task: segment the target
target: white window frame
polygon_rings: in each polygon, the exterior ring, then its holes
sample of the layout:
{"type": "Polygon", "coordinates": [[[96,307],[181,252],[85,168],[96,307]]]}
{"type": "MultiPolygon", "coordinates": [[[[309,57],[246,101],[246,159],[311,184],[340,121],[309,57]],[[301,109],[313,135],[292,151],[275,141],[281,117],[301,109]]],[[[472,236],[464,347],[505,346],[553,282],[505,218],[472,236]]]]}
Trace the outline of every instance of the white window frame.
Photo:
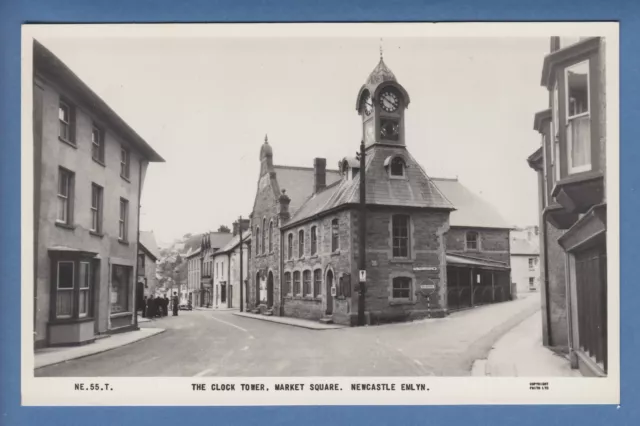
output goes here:
{"type": "Polygon", "coordinates": [[[71,197],[71,181],[72,177],[70,172],[63,168],[59,168],[58,179],[58,210],[56,214],[56,222],[66,224],[70,224],[71,197]],[[66,184],[64,187],[66,190],[66,194],[60,194],[61,180],[64,175],[66,178],[66,184]],[[64,219],[59,217],[60,212],[59,207],[59,203],[64,203],[65,209],[64,219]]]}
{"type": "Polygon", "coordinates": [[[129,167],[130,169],[130,154],[129,150],[122,146],[121,147],[121,157],[120,161],[121,165],[121,172],[120,170],[121,177],[126,178],[124,179],[129,179],[130,172],[129,167]]]}
{"type": "MultiPolygon", "coordinates": [[[[592,163],[591,152],[589,155],[589,163],[579,166],[572,166],[572,139],[570,135],[570,123],[571,121],[585,117],[589,117],[589,126],[591,122],[591,113],[590,72],[590,60],[586,58],[586,60],[575,63],[564,68],[564,72],[565,94],[564,98],[565,106],[565,133],[567,141],[567,170],[568,174],[573,174],[592,170],[592,163]],[[582,64],[586,64],[587,76],[586,80],[587,90],[587,112],[569,116],[569,88],[568,73],[570,69],[582,64]]],[[[591,136],[586,147],[590,153],[591,147],[591,136]]]]}
{"type": "Polygon", "coordinates": [[[102,221],[103,189],[101,186],[92,183],[91,188],[91,230],[99,234],[102,230],[102,221]],[[94,205],[94,190],[97,190],[97,205],[94,205]]]}
{"type": "Polygon", "coordinates": [[[60,315],[57,308],[57,302],[58,294],[56,294],[56,318],[72,318],[75,306],[75,302],[74,300],[73,293],[75,289],[75,261],[67,261],[59,260],[57,261],[56,276],[56,291],[57,293],[70,291],[72,296],[71,299],[71,313],[68,315],[60,315]],[[72,265],[72,288],[60,288],[60,265],[64,263],[68,263],[72,265]]]}
{"type": "Polygon", "coordinates": [[[480,233],[476,231],[466,231],[465,234],[465,252],[466,250],[473,251],[480,251],[480,233]],[[476,248],[469,248],[468,243],[469,243],[469,239],[468,238],[469,234],[473,234],[476,236],[475,241],[476,248]]]}
{"type": "Polygon", "coordinates": [[[412,221],[411,215],[407,214],[391,214],[391,254],[392,258],[399,259],[410,259],[412,255],[412,246],[411,248],[412,237],[411,233],[412,221]],[[403,238],[403,237],[395,235],[394,230],[394,219],[397,217],[402,217],[406,218],[406,226],[407,232],[406,239],[407,251],[406,256],[395,256],[395,242],[396,238],[403,238]]]}
{"type": "Polygon", "coordinates": [[[390,159],[389,164],[389,177],[392,179],[402,179],[406,178],[406,163],[402,157],[397,156],[390,159]],[[397,161],[401,163],[401,167],[402,173],[399,175],[394,175],[392,171],[393,169],[393,164],[396,160],[397,161]]]}
{"type": "Polygon", "coordinates": [[[414,283],[415,279],[413,277],[404,275],[400,275],[398,276],[393,276],[391,279],[391,300],[396,301],[411,301],[414,290],[414,283]],[[405,279],[409,281],[408,297],[394,297],[394,281],[398,279],[405,279]]]}
{"type": "Polygon", "coordinates": [[[554,180],[554,183],[560,180],[560,156],[559,133],[560,126],[559,121],[559,94],[557,80],[554,84],[553,92],[552,111],[552,119],[551,138],[550,142],[552,151],[551,153],[554,170],[553,176],[554,180]]]}
{"type": "Polygon", "coordinates": [[[104,146],[104,141],[103,130],[93,122],[92,129],[92,158],[100,162],[104,162],[104,156],[103,152],[104,146]],[[97,151],[97,155],[94,155],[94,149],[98,150],[97,151]],[[96,142],[96,134],[98,139],[96,142]]]}
{"type": "Polygon", "coordinates": [[[58,119],[60,124],[61,122],[65,127],[66,131],[66,135],[64,137],[61,133],[62,128],[59,124],[59,137],[66,141],[71,142],[71,106],[66,102],[60,99],[59,104],[59,110],[58,119]],[[66,110],[66,120],[60,117],[60,110],[66,110]]]}
{"type": "Polygon", "coordinates": [[[79,317],[87,317],[88,313],[90,309],[91,293],[91,262],[79,262],[81,272],[82,268],[82,264],[87,264],[86,275],[87,286],[85,288],[83,285],[82,279],[80,279],[79,286],[78,312],[79,317]],[[80,299],[83,298],[83,292],[87,292],[87,299],[85,307],[87,312],[82,313],[80,310],[80,299]]]}
{"type": "Polygon", "coordinates": [[[119,214],[119,240],[125,242],[127,241],[128,227],[128,223],[129,207],[129,201],[123,198],[120,198],[119,209],[120,207],[119,214]],[[123,204],[124,206],[124,218],[123,215],[123,204]]]}

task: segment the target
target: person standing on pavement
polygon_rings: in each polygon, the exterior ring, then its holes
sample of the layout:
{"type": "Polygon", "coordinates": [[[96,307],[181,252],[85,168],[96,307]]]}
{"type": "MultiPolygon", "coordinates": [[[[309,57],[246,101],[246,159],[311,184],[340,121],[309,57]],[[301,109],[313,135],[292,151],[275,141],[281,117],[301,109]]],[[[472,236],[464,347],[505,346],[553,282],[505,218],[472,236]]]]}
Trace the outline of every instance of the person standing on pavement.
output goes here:
{"type": "Polygon", "coordinates": [[[174,292],[174,295],[172,300],[173,316],[178,316],[178,308],[179,302],[178,297],[176,292],[174,292]]]}
{"type": "Polygon", "coordinates": [[[163,300],[164,316],[168,316],[169,299],[167,297],[165,293],[163,300]]]}
{"type": "Polygon", "coordinates": [[[147,318],[151,319],[154,318],[155,303],[153,295],[150,295],[148,299],[147,300],[147,308],[146,310],[147,318]]]}

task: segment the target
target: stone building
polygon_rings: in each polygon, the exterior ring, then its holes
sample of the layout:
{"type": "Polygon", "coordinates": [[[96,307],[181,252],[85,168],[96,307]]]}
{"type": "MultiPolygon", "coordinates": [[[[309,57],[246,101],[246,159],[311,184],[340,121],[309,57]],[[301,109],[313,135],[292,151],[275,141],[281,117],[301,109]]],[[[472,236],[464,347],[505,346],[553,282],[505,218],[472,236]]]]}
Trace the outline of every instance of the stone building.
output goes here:
{"type": "Polygon", "coordinates": [[[214,263],[214,254],[223,247],[228,244],[233,237],[232,232],[207,232],[202,235],[202,240],[199,255],[201,264],[200,269],[200,287],[198,297],[198,303],[194,306],[207,307],[212,307],[214,300],[214,283],[221,275],[223,265],[214,263]]]}
{"type": "Polygon", "coordinates": [[[484,304],[507,301],[514,297],[514,292],[511,286],[511,250],[509,238],[511,227],[496,208],[480,196],[467,188],[458,179],[432,178],[433,181],[444,195],[457,209],[450,214],[450,228],[446,235],[447,287],[447,309],[451,311],[484,304]]]}
{"type": "Polygon", "coordinates": [[[538,173],[539,187],[541,272],[541,293],[543,316],[543,343],[557,350],[570,352],[572,366],[589,375],[607,375],[607,294],[606,148],[606,115],[605,40],[598,37],[551,37],[550,53],[545,56],[542,66],[541,84],[549,91],[549,108],[535,114],[534,127],[541,135],[541,147],[528,158],[529,165],[538,173]]]}
{"type": "Polygon", "coordinates": [[[92,342],[97,335],[137,329],[135,290],[139,244],[139,209],[143,183],[148,163],[164,160],[95,93],[59,59],[39,42],[34,41],[33,51],[34,221],[34,331],[35,347],[82,344],[92,342]]]}
{"type": "Polygon", "coordinates": [[[136,302],[139,310],[142,310],[143,297],[156,294],[157,285],[157,281],[156,273],[157,269],[156,264],[160,256],[153,231],[140,231],[139,236],[138,262],[137,267],[136,302]]]}
{"type": "MultiPolygon", "coordinates": [[[[360,170],[359,161],[347,157],[340,161],[337,171],[327,170],[325,159],[315,158],[312,169],[283,168],[273,165],[273,150],[266,139],[260,151],[260,176],[251,219],[253,244],[250,271],[253,282],[249,290],[249,305],[262,313],[320,320],[350,325],[357,324],[358,298],[357,294],[359,249],[359,173],[366,173],[366,264],[367,282],[364,306],[366,321],[372,323],[445,315],[447,307],[445,235],[449,228],[449,214],[454,208],[411,155],[405,143],[404,113],[410,101],[409,94],[381,59],[357,94],[355,108],[361,118],[366,151],[365,170],[360,170]],[[421,288],[436,288],[429,301],[421,288]],[[295,180],[288,180],[294,174],[299,175],[295,180]]],[[[359,140],[345,146],[345,152],[358,150],[359,140]]]]}
{"type": "Polygon", "coordinates": [[[540,267],[539,230],[538,226],[524,228],[511,231],[511,242],[510,246],[511,256],[512,280],[516,287],[517,295],[523,295],[532,292],[538,291],[540,287],[540,267]]]}

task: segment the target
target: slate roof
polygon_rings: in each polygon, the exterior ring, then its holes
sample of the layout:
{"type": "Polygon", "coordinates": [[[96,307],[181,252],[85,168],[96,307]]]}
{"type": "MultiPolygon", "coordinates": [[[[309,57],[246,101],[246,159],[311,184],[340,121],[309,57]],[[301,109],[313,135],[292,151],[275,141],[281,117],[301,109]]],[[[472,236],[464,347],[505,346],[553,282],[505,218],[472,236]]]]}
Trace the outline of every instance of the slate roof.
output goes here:
{"type": "Polygon", "coordinates": [[[159,249],[157,245],[153,231],[140,231],[139,240],[140,244],[143,248],[154,260],[158,260],[160,257],[159,249]]]}
{"type": "Polygon", "coordinates": [[[539,247],[535,242],[520,238],[513,238],[510,243],[510,251],[511,255],[539,255],[539,247]]]}
{"type": "MultiPolygon", "coordinates": [[[[406,150],[400,150],[396,147],[375,146],[367,151],[367,158],[365,166],[366,190],[366,197],[367,205],[376,205],[431,208],[453,210],[454,206],[447,199],[426,174],[422,168],[406,150]],[[393,155],[399,154],[404,158],[407,165],[406,171],[408,179],[390,179],[384,164],[386,159],[393,155]]],[[[320,192],[315,194],[311,191],[307,192],[307,199],[300,208],[296,210],[287,226],[310,218],[343,205],[359,203],[359,191],[360,185],[359,176],[354,179],[344,178],[320,192]]]]}
{"type": "Polygon", "coordinates": [[[447,265],[456,265],[467,266],[484,267],[490,269],[501,269],[508,270],[511,268],[505,264],[501,262],[497,262],[485,259],[478,259],[461,256],[447,253],[446,258],[447,265]]]}
{"type": "Polygon", "coordinates": [[[471,191],[463,185],[456,179],[432,178],[433,181],[446,197],[455,207],[457,210],[450,213],[450,226],[467,227],[492,228],[508,229],[512,228],[494,206],[475,193],[471,191]]]}
{"type": "MultiPolygon", "coordinates": [[[[214,253],[213,256],[220,254],[226,253],[232,250],[238,246],[240,242],[240,236],[236,235],[223,247],[214,253]]],[[[243,241],[247,241],[251,236],[251,231],[246,229],[242,234],[243,241]]]]}
{"type": "Polygon", "coordinates": [[[225,246],[233,238],[233,234],[231,233],[213,232],[209,232],[209,237],[210,247],[215,250],[217,250],[225,246]]]}
{"type": "MultiPolygon", "coordinates": [[[[283,166],[273,165],[280,190],[286,190],[286,194],[290,199],[289,211],[293,214],[314,191],[314,169],[305,167],[283,166]]],[[[337,170],[332,170],[326,169],[326,184],[329,185],[339,180],[341,176],[337,170]]]]}

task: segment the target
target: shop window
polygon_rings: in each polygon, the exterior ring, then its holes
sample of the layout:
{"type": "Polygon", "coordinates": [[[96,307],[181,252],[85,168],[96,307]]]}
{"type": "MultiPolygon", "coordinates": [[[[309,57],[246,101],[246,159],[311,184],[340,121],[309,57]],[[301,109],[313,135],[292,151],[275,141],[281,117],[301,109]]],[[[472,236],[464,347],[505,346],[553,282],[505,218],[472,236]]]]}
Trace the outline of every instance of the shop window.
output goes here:
{"type": "Polygon", "coordinates": [[[89,255],[73,253],[64,255],[52,254],[52,289],[51,293],[52,301],[52,309],[51,316],[52,320],[70,320],[89,317],[93,316],[91,303],[94,278],[94,271],[99,269],[99,263],[89,255]]]}
{"type": "Polygon", "coordinates": [[[130,312],[131,278],[131,267],[120,265],[113,265],[112,268],[111,291],[111,314],[115,314],[125,312],[130,312]]]}
{"type": "Polygon", "coordinates": [[[409,256],[409,224],[410,220],[408,215],[392,215],[392,231],[393,257],[408,258],[409,256]]]}
{"type": "Polygon", "coordinates": [[[409,300],[411,296],[411,292],[412,280],[410,277],[395,277],[392,281],[392,299],[400,299],[409,300]]]}
{"type": "Polygon", "coordinates": [[[591,145],[589,95],[589,61],[585,61],[566,68],[565,73],[566,90],[565,92],[566,122],[566,130],[568,161],[568,173],[571,174],[591,170],[591,145]]]}
{"type": "Polygon", "coordinates": [[[74,280],[74,261],[59,261],[57,267],[57,286],[56,309],[56,318],[70,318],[73,314],[74,280]]]}

